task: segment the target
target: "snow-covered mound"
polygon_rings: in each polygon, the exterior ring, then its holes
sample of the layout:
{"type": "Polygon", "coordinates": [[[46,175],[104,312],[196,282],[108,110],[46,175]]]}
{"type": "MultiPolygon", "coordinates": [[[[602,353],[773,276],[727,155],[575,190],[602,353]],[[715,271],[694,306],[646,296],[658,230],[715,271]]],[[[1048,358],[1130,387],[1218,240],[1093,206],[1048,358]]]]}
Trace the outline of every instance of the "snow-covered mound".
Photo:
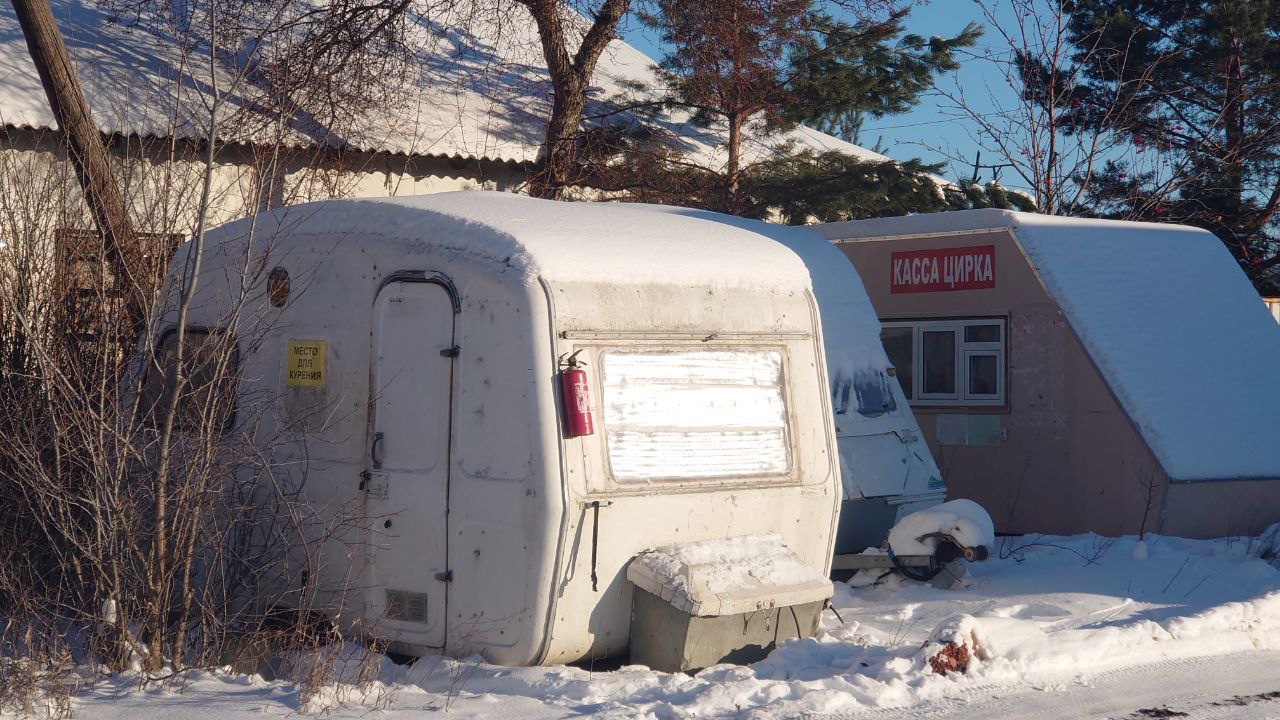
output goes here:
{"type": "Polygon", "coordinates": [[[965,499],[957,499],[909,514],[898,521],[890,531],[887,542],[896,555],[931,555],[937,549],[937,538],[925,537],[936,532],[950,535],[963,546],[992,548],[995,543],[994,525],[990,515],[978,503],[965,499]]]}

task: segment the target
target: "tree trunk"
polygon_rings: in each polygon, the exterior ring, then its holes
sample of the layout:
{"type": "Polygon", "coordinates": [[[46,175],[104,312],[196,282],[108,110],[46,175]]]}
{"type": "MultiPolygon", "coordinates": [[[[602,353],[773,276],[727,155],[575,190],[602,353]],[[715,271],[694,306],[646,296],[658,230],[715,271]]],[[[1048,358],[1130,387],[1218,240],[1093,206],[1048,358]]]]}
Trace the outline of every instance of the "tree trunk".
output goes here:
{"type": "Polygon", "coordinates": [[[585,93],[579,80],[575,75],[568,78],[562,83],[557,83],[539,166],[530,178],[530,194],[535,197],[550,199],[561,199],[566,188],[575,181],[575,161],[578,127],[585,104],[585,93]]]}
{"type": "Polygon", "coordinates": [[[142,268],[125,201],[111,171],[107,153],[99,131],[92,119],[90,109],[81,89],[48,0],[11,0],[54,116],[68,143],[69,153],[85,198],[95,222],[104,239],[107,261],[124,291],[128,316],[136,323],[150,302],[145,283],[140,283],[137,274],[142,268]]]}
{"type": "Polygon", "coordinates": [[[728,117],[728,138],[727,149],[728,157],[726,167],[726,183],[725,212],[731,214],[739,214],[741,208],[739,207],[742,127],[743,122],[741,114],[731,112],[728,117]]]}
{"type": "MultiPolygon", "coordinates": [[[[1223,121],[1225,133],[1225,154],[1223,158],[1225,166],[1222,209],[1225,217],[1235,219],[1234,223],[1228,220],[1234,230],[1239,230],[1244,196],[1245,155],[1243,147],[1245,137],[1244,118],[1245,91],[1241,71],[1241,47],[1239,42],[1233,38],[1231,51],[1226,62],[1224,82],[1224,98],[1223,121]]],[[[1240,237],[1239,241],[1247,246],[1248,238],[1240,237]]]]}
{"type": "Polygon", "coordinates": [[[566,188],[576,181],[575,156],[577,135],[586,103],[586,94],[599,57],[616,34],[617,25],[630,6],[631,0],[604,0],[592,17],[593,21],[572,57],[566,45],[566,32],[562,21],[560,0],[518,0],[529,10],[537,26],[545,60],[554,90],[552,109],[537,167],[529,178],[529,191],[532,196],[553,199],[561,199],[566,188]]]}

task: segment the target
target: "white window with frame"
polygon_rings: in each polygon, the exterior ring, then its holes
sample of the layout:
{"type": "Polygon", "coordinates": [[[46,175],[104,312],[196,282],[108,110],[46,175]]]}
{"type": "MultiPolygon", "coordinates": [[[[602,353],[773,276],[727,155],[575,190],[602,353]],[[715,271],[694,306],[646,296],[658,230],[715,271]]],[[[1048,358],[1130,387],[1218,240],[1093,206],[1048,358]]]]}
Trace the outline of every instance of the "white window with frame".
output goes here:
{"type": "Polygon", "coordinates": [[[919,406],[1004,406],[1006,399],[1006,320],[992,318],[904,321],[883,322],[882,340],[903,390],[911,404],[919,406]]]}
{"type": "Polygon", "coordinates": [[[619,484],[660,480],[700,480],[788,476],[792,466],[784,386],[783,353],[775,349],[726,349],[650,351],[611,350],[601,353],[604,417],[608,456],[613,477],[619,484]]]}

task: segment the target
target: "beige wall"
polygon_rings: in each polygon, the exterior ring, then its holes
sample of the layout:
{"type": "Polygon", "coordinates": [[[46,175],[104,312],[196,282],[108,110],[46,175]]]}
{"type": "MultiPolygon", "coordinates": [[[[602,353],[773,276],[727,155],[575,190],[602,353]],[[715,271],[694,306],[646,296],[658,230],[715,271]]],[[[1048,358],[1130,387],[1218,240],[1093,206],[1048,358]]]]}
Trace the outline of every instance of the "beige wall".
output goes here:
{"type": "MultiPolygon", "coordinates": [[[[525,173],[518,164],[472,159],[348,152],[337,155],[328,150],[230,145],[219,148],[213,169],[207,222],[210,228],[267,208],[338,197],[383,197],[478,189],[509,190],[521,187],[525,173]]],[[[109,148],[136,227],[142,231],[189,235],[194,230],[204,177],[204,151],[192,143],[113,136],[109,148]]],[[[57,131],[0,127],[0,187],[12,193],[39,183],[57,189],[65,217],[58,221],[66,226],[89,230],[92,225],[60,135],[57,131]]],[[[47,196],[51,190],[41,187],[41,194],[47,196]]]]}
{"type": "Polygon", "coordinates": [[[1262,480],[1239,480],[1176,482],[1169,485],[1166,495],[1162,529],[1165,533],[1189,537],[1219,537],[1252,536],[1260,534],[1271,524],[1280,520],[1280,480],[1266,479],[1262,480]]]}
{"type": "MultiPolygon", "coordinates": [[[[349,152],[338,155],[326,150],[230,145],[219,149],[212,172],[206,227],[214,227],[264,209],[336,197],[382,197],[477,189],[510,190],[523,186],[524,170],[517,164],[483,160],[349,152]]],[[[0,128],[0,281],[12,286],[14,278],[22,277],[30,287],[21,294],[33,297],[19,304],[40,303],[50,295],[47,286],[53,279],[54,234],[61,229],[90,230],[94,227],[58,131],[5,127],[0,128]]],[[[205,169],[202,149],[191,143],[117,136],[107,139],[135,229],[143,232],[190,237],[196,230],[205,169]]]]}
{"type": "Polygon", "coordinates": [[[1147,513],[1146,530],[1156,529],[1167,479],[1107,387],[1053,300],[1048,296],[1011,235],[1004,230],[979,234],[844,242],[838,245],[855,265],[882,320],[938,318],[1001,317],[1007,320],[1006,375],[1006,405],[998,408],[912,407],[948,484],[948,497],[975,499],[990,511],[999,532],[1019,532],[1131,534],[1138,532],[1147,513]],[[890,293],[891,252],[981,245],[995,245],[995,287],[991,289],[901,294],[890,293]],[[941,444],[938,431],[940,416],[996,416],[1003,435],[989,445],[941,444]]]}

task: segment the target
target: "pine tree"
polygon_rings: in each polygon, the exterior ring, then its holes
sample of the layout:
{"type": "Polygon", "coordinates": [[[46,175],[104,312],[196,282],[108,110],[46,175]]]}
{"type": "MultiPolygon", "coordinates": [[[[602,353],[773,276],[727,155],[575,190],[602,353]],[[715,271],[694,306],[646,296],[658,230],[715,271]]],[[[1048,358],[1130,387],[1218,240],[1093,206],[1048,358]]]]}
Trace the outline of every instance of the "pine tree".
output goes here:
{"type": "Polygon", "coordinates": [[[905,36],[901,9],[882,18],[847,22],[834,17],[812,0],[657,0],[654,10],[641,15],[671,49],[661,62],[663,107],[690,113],[694,122],[723,133],[723,166],[697,167],[689,157],[651,135],[622,154],[628,158],[613,165],[614,175],[637,198],[681,202],[730,213],[760,217],[776,212],[793,222],[842,219],[968,207],[964,193],[945,194],[932,175],[941,169],[916,160],[900,163],[860,159],[844,152],[800,150],[780,140],[782,134],[802,122],[852,139],[864,119],[904,111],[914,104],[936,73],[956,69],[955,50],[974,44],[981,31],[973,23],[953,38],[905,36]],[[626,167],[631,180],[624,182],[620,167],[626,167]]]}
{"type": "Polygon", "coordinates": [[[1280,0],[1077,0],[1068,4],[1069,31],[1076,47],[1090,49],[1073,58],[1088,81],[1072,101],[1071,121],[1079,131],[1091,131],[1108,108],[1125,107],[1122,127],[1132,143],[1131,154],[1108,163],[1089,188],[1093,211],[1100,215],[1195,225],[1212,231],[1225,243],[1260,290],[1275,293],[1280,262],[1280,228],[1276,214],[1280,204],[1280,0]]]}

